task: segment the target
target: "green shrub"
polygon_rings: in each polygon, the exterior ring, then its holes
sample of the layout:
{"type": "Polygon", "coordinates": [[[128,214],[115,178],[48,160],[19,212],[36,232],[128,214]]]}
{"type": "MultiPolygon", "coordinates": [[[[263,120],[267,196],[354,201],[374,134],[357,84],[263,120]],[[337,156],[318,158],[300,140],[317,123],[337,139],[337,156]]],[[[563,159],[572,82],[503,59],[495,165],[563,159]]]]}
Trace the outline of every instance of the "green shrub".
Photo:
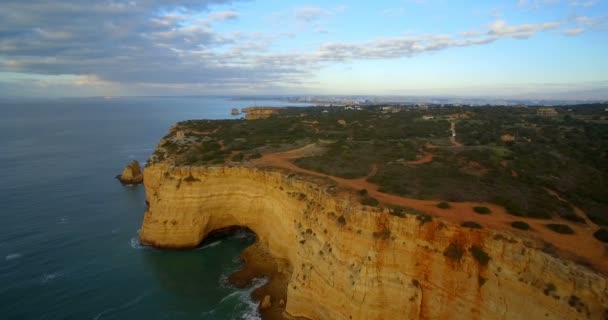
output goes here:
{"type": "Polygon", "coordinates": [[[515,221],[511,223],[511,226],[514,228],[522,230],[528,230],[530,229],[530,225],[528,223],[521,221],[515,221]]]}
{"type": "Polygon", "coordinates": [[[436,206],[439,208],[443,209],[447,209],[450,208],[450,204],[447,202],[439,202],[436,206]]]}
{"type": "Polygon", "coordinates": [[[474,245],[473,245],[469,250],[473,256],[478,262],[479,264],[483,265],[487,265],[490,259],[491,259],[487,253],[481,248],[474,245]]]}
{"type": "Polygon", "coordinates": [[[339,224],[343,226],[346,225],[346,220],[344,216],[342,214],[337,220],[339,224]]]}
{"type": "Polygon", "coordinates": [[[608,229],[601,228],[598,230],[593,234],[595,238],[603,242],[608,243],[608,229]]]}
{"type": "Polygon", "coordinates": [[[560,224],[546,224],[545,226],[551,230],[558,233],[563,234],[574,234],[574,230],[571,229],[568,225],[560,224]]]}
{"type": "Polygon", "coordinates": [[[444,250],[443,255],[453,260],[459,261],[462,257],[464,254],[464,249],[459,246],[456,244],[452,243],[444,250]]]}
{"type": "Polygon", "coordinates": [[[361,198],[361,203],[364,205],[376,207],[379,205],[379,201],[377,199],[370,196],[365,196],[361,198]]]}
{"type": "Polygon", "coordinates": [[[418,213],[416,217],[417,220],[420,221],[420,224],[423,225],[428,222],[430,222],[432,221],[432,217],[430,215],[423,213],[418,213]]]}
{"type": "Polygon", "coordinates": [[[248,158],[251,159],[257,159],[262,157],[262,156],[259,152],[255,152],[257,153],[250,154],[248,158]]]}
{"type": "Polygon", "coordinates": [[[241,161],[244,159],[244,154],[242,153],[237,153],[239,154],[235,154],[232,158],[232,161],[236,162],[240,162],[241,161]]]}
{"type": "Polygon", "coordinates": [[[466,221],[461,224],[462,228],[463,227],[474,229],[480,229],[484,228],[478,223],[473,221],[466,221]]]}
{"type": "Polygon", "coordinates": [[[487,207],[479,206],[475,206],[473,209],[475,213],[482,214],[482,215],[489,214],[491,213],[491,209],[490,209],[487,207]]]}

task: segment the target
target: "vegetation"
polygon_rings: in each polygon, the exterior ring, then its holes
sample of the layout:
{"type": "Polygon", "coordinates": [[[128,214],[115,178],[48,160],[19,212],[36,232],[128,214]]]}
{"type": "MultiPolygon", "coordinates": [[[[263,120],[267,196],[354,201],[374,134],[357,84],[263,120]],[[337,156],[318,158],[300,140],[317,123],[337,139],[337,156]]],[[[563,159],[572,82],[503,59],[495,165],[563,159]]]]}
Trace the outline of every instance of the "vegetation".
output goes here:
{"type": "MultiPolygon", "coordinates": [[[[245,162],[261,157],[265,153],[292,149],[315,142],[322,151],[293,161],[301,167],[345,178],[360,178],[368,176],[375,165],[379,170],[367,180],[379,185],[379,191],[422,199],[441,199],[448,202],[459,201],[491,202],[505,207],[510,214],[523,217],[548,218],[558,216],[580,224],[586,221],[574,212],[573,205],[581,208],[592,222],[608,227],[608,160],[608,123],[605,119],[604,104],[590,104],[573,107],[556,107],[558,113],[566,115],[558,118],[543,118],[536,115],[536,108],[433,106],[428,111],[406,106],[396,113],[383,113],[380,106],[364,106],[360,111],[338,107],[286,108],[268,119],[252,120],[194,120],[181,122],[165,137],[149,162],[168,161],[178,165],[210,166],[223,164],[228,161],[245,162]],[[413,160],[426,153],[433,153],[432,162],[412,164],[413,160]],[[452,146],[450,126],[454,120],[459,146],[452,146]],[[423,115],[432,115],[435,119],[423,120],[423,115]],[[184,134],[180,139],[176,134],[179,130],[184,134]]],[[[374,206],[374,200],[362,196],[362,200],[374,206]]],[[[487,214],[486,210],[473,208],[477,213],[487,214]]]]}
{"type": "Polygon", "coordinates": [[[454,243],[452,243],[444,250],[443,255],[453,260],[459,261],[461,259],[465,252],[463,248],[462,248],[458,245],[454,243]]]}
{"type": "Polygon", "coordinates": [[[487,253],[481,248],[477,246],[473,245],[469,250],[477,262],[481,265],[487,265],[488,263],[491,259],[487,253]]]}
{"type": "Polygon", "coordinates": [[[489,214],[491,213],[491,209],[487,207],[481,206],[477,206],[473,207],[474,212],[480,214],[484,215],[489,214]]]}
{"type": "Polygon", "coordinates": [[[514,228],[522,230],[528,230],[530,229],[530,225],[528,223],[521,221],[515,221],[511,223],[511,226],[514,228]]]}
{"type": "Polygon", "coordinates": [[[549,224],[544,225],[551,230],[558,233],[563,234],[574,234],[574,230],[570,227],[568,225],[560,224],[556,224],[553,223],[549,224]]]}
{"type": "Polygon", "coordinates": [[[478,223],[473,221],[466,221],[461,224],[462,228],[463,227],[474,229],[480,229],[484,228],[478,223]]]}
{"type": "Polygon", "coordinates": [[[375,198],[372,197],[368,195],[361,197],[361,204],[369,206],[377,207],[379,205],[379,201],[375,198]]]}
{"type": "Polygon", "coordinates": [[[441,202],[437,204],[437,207],[442,209],[446,209],[450,208],[450,204],[447,202],[441,202]]]}
{"type": "Polygon", "coordinates": [[[608,229],[602,228],[601,228],[595,232],[594,235],[595,238],[603,242],[608,243],[608,229]]]}

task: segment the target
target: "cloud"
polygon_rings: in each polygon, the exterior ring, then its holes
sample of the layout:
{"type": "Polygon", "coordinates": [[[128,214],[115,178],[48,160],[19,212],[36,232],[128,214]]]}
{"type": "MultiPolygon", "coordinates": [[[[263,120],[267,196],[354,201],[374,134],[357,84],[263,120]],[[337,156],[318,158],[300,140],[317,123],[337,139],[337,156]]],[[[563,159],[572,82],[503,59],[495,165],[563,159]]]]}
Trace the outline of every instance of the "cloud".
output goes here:
{"type": "Polygon", "coordinates": [[[584,32],[585,30],[582,28],[574,28],[570,29],[566,29],[561,32],[563,34],[569,36],[573,36],[578,35],[584,32]]]}
{"type": "Polygon", "coordinates": [[[577,25],[585,27],[593,30],[600,31],[607,31],[608,29],[608,16],[591,17],[587,16],[579,16],[574,19],[574,20],[577,25]]]}
{"type": "MultiPolygon", "coordinates": [[[[89,3],[79,0],[57,0],[50,3],[36,1],[0,0],[0,71],[36,75],[30,83],[48,85],[63,74],[75,77],[73,81],[56,80],[63,86],[94,87],[115,90],[119,87],[155,93],[162,87],[177,93],[189,90],[249,90],[306,84],[322,68],[333,63],[360,60],[406,58],[461,47],[484,45],[507,38],[526,39],[545,31],[555,30],[565,24],[560,22],[550,22],[534,24],[510,25],[499,19],[487,27],[454,34],[433,34],[375,38],[356,42],[330,41],[305,51],[275,52],[271,46],[281,39],[294,36],[288,28],[271,34],[250,31],[218,32],[218,26],[239,18],[237,11],[212,11],[209,6],[232,4],[232,0],[141,0],[129,2],[100,1],[89,3]]],[[[298,17],[312,32],[327,33],[327,28],[318,22],[347,10],[344,5],[331,8],[301,7],[289,12],[290,17],[298,17]]],[[[575,36],[585,30],[605,27],[606,17],[574,17],[562,34],[575,36]]]]}
{"type": "Polygon", "coordinates": [[[322,18],[331,14],[329,10],[322,8],[309,6],[311,7],[300,7],[295,10],[295,17],[300,20],[306,21],[307,22],[311,22],[322,18]]]}
{"type": "Polygon", "coordinates": [[[557,28],[563,24],[560,22],[549,22],[537,24],[527,24],[516,26],[508,26],[504,20],[497,20],[489,26],[490,31],[488,32],[490,35],[494,35],[502,37],[510,37],[520,39],[526,39],[532,36],[538,32],[543,31],[549,30],[557,28]]]}
{"type": "Polygon", "coordinates": [[[528,9],[532,9],[534,10],[539,9],[547,5],[557,4],[561,1],[559,0],[518,0],[517,2],[517,6],[523,8],[528,9]]]}
{"type": "Polygon", "coordinates": [[[590,1],[570,1],[569,3],[571,6],[582,7],[588,8],[593,6],[599,2],[596,0],[592,0],[590,1]]]}

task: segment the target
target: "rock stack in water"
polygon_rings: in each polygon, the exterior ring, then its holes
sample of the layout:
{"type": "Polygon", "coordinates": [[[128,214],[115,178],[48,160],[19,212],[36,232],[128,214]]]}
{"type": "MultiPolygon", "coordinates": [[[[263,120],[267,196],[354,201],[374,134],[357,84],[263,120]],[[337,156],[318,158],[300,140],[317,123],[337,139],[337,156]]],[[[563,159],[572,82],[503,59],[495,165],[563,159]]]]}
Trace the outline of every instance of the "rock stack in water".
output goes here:
{"type": "Polygon", "coordinates": [[[116,177],[121,183],[126,184],[139,184],[143,182],[143,173],[140,166],[139,161],[133,160],[124,169],[121,174],[116,177]]]}

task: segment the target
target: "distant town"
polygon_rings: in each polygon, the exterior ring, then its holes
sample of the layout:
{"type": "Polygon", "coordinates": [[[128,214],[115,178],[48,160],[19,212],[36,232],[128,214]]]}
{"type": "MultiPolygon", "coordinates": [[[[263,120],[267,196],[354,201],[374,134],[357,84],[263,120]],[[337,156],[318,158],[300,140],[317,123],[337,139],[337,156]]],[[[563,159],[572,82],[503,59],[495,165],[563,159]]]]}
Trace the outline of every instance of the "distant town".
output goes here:
{"type": "Polygon", "coordinates": [[[571,105],[593,103],[604,103],[608,104],[608,101],[602,100],[570,100],[548,99],[540,99],[538,100],[513,98],[511,99],[486,97],[435,97],[413,96],[333,96],[312,95],[308,96],[244,96],[235,99],[238,100],[273,100],[286,101],[292,103],[307,103],[318,106],[356,106],[385,104],[399,106],[483,106],[491,105],[512,106],[550,106],[571,105]]]}

